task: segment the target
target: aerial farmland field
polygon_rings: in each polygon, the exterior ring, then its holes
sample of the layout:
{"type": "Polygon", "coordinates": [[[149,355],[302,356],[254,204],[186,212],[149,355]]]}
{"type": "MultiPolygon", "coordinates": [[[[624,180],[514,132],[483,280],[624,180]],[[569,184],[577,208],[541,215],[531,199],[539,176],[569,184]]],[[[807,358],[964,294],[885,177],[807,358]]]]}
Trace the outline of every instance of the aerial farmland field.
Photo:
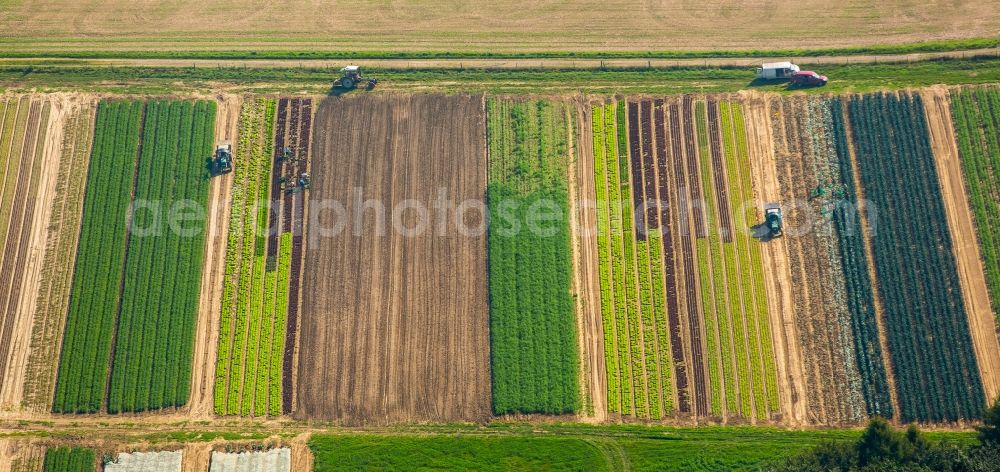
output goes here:
{"type": "Polygon", "coordinates": [[[994,470],[1000,449],[1000,185],[1000,5],[995,2],[649,2],[301,2],[138,2],[16,0],[0,11],[0,268],[0,471],[93,470],[249,471],[256,470],[863,470],[904,466],[925,470],[994,470]]]}

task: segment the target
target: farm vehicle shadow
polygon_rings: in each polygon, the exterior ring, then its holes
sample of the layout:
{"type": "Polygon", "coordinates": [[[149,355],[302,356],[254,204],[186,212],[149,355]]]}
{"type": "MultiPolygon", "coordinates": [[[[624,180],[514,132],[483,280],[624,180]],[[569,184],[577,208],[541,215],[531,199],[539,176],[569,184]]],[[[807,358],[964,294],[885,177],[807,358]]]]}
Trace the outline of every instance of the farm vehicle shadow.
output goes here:
{"type": "Polygon", "coordinates": [[[821,85],[795,84],[792,83],[786,79],[766,79],[756,78],[748,83],[748,88],[762,88],[781,89],[790,91],[793,90],[801,90],[822,87],[821,85]]]}
{"type": "Polygon", "coordinates": [[[762,243],[769,242],[775,238],[772,234],[766,223],[761,223],[751,227],[751,236],[755,239],[762,243]]]}
{"type": "Polygon", "coordinates": [[[340,97],[338,96],[344,95],[353,91],[353,90],[344,88],[340,86],[335,85],[331,85],[331,86],[326,95],[329,96],[335,96],[340,97]]]}

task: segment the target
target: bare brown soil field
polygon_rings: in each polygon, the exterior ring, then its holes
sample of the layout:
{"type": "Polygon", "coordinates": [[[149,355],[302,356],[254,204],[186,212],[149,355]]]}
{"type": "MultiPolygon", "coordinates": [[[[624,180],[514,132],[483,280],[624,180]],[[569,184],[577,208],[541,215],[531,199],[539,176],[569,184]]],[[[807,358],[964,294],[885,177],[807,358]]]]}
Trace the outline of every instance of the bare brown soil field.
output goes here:
{"type": "Polygon", "coordinates": [[[203,50],[357,50],[453,50],[457,48],[486,51],[579,50],[668,50],[700,48],[758,47],[763,39],[771,47],[879,44],[941,38],[991,36],[1000,30],[1000,5],[994,0],[949,4],[947,9],[936,3],[853,0],[833,4],[819,0],[754,2],[661,0],[542,2],[495,1],[401,0],[369,9],[339,1],[296,0],[281,2],[158,0],[137,3],[118,0],[21,0],[0,12],[0,27],[18,41],[10,45],[28,49],[203,50]]]}
{"type": "Polygon", "coordinates": [[[0,439],[0,470],[14,472],[42,472],[44,461],[45,447],[33,444],[30,439],[0,439]]]}
{"type": "Polygon", "coordinates": [[[445,222],[438,219],[443,212],[431,210],[421,219],[415,205],[430,209],[441,193],[456,206],[464,202],[483,202],[486,186],[485,121],[482,96],[372,95],[346,99],[328,97],[318,108],[314,134],[307,253],[304,269],[296,418],[334,420],[345,423],[381,423],[405,421],[484,421],[491,412],[485,231],[473,231],[481,219],[469,221],[471,211],[461,218],[471,234],[462,234],[451,211],[445,222]],[[335,201],[344,207],[335,211],[335,201]]]}
{"type": "MultiPolygon", "coordinates": [[[[194,417],[210,417],[213,410],[214,380],[222,302],[223,278],[225,274],[225,247],[229,224],[231,207],[229,197],[233,181],[233,174],[229,173],[212,179],[209,188],[209,204],[206,223],[206,239],[201,291],[199,298],[199,313],[196,328],[192,376],[191,396],[189,402],[190,414],[194,417]]],[[[234,156],[236,152],[239,111],[242,100],[235,96],[226,96],[218,103],[215,134],[216,143],[232,142],[234,156]]]]}
{"type": "Polygon", "coordinates": [[[963,297],[969,320],[969,326],[984,389],[988,400],[995,399],[1000,391],[1000,347],[998,343],[995,319],[991,307],[981,255],[964,180],[956,142],[948,89],[944,87],[936,87],[920,91],[930,134],[930,138],[946,211],[963,297]]]}
{"type": "Polygon", "coordinates": [[[34,305],[27,313],[33,313],[29,342],[23,353],[27,358],[20,398],[28,410],[38,413],[50,411],[55,381],[58,350],[52,348],[61,343],[79,232],[87,167],[89,162],[96,100],[88,96],[54,97],[53,119],[57,127],[50,130],[49,140],[57,140],[46,144],[60,150],[48,163],[52,167],[46,188],[47,208],[43,213],[47,230],[44,240],[38,242],[45,245],[37,254],[44,253],[38,271],[37,286],[25,295],[34,298],[34,305]]]}

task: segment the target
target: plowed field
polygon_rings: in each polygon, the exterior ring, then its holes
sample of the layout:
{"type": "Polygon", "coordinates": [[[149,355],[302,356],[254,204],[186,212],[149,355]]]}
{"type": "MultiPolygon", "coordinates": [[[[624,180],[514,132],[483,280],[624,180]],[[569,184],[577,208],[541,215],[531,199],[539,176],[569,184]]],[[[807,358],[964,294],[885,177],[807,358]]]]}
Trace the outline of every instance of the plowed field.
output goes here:
{"type": "Polygon", "coordinates": [[[439,212],[432,206],[442,196],[453,203],[482,202],[486,188],[485,126],[482,97],[414,95],[344,99],[330,98],[320,104],[315,121],[307,246],[304,268],[296,417],[355,423],[371,422],[484,420],[490,412],[489,328],[486,275],[486,232],[476,230],[482,214],[471,210],[460,218],[470,230],[463,235],[456,224],[454,212],[439,212]],[[429,210],[423,219],[417,206],[429,210]]]}

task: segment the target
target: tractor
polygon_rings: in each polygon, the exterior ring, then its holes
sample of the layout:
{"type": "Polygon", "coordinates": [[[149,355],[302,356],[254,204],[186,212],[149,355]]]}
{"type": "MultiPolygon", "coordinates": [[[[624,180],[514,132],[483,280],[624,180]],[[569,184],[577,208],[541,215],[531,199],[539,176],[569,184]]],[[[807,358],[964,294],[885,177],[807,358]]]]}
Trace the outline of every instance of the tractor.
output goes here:
{"type": "Polygon", "coordinates": [[[772,238],[780,237],[783,233],[782,226],[782,214],[779,204],[772,203],[765,205],[765,225],[769,233],[769,237],[772,238]]]}
{"type": "Polygon", "coordinates": [[[352,65],[344,67],[340,71],[341,77],[334,82],[334,86],[346,90],[353,90],[364,81],[366,83],[365,90],[373,90],[378,83],[378,79],[367,79],[363,77],[360,67],[352,65]]]}
{"type": "Polygon", "coordinates": [[[220,175],[228,173],[233,170],[232,145],[228,142],[225,142],[218,144],[212,162],[212,171],[213,175],[220,175]]]}

